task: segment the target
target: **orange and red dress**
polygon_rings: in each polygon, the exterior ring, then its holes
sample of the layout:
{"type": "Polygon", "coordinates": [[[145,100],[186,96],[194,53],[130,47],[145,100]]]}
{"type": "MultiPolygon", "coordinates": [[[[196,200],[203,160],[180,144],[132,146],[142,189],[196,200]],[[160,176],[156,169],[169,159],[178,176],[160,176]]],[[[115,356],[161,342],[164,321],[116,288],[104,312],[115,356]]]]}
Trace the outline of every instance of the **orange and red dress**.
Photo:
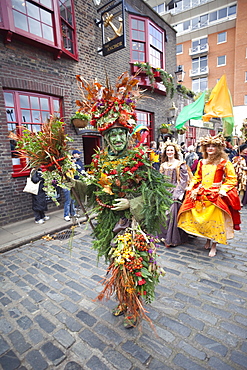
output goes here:
{"type": "Polygon", "coordinates": [[[200,160],[197,169],[190,186],[191,190],[187,192],[185,199],[179,211],[178,218],[178,226],[189,234],[207,238],[212,240],[218,243],[227,244],[227,239],[233,238],[234,234],[234,229],[239,231],[241,222],[239,211],[241,207],[237,189],[237,179],[234,168],[231,162],[223,159],[218,165],[210,164],[206,164],[204,160],[200,160]],[[227,194],[224,196],[220,195],[219,192],[227,194]]]}

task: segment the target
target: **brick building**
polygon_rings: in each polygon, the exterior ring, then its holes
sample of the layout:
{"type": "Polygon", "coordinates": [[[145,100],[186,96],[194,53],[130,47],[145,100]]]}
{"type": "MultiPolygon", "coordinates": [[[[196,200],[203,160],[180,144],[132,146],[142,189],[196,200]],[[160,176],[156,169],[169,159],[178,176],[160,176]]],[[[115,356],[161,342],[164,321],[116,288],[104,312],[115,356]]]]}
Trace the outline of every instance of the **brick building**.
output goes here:
{"type": "Polygon", "coordinates": [[[247,13],[246,8],[247,4],[246,0],[175,0],[147,0],[147,3],[151,6],[170,24],[176,29],[177,33],[176,41],[177,45],[176,53],[177,57],[177,65],[181,65],[186,73],[184,80],[184,85],[196,93],[203,90],[213,88],[216,84],[219,78],[224,74],[226,74],[228,86],[232,96],[236,129],[233,134],[240,135],[239,129],[243,121],[247,116],[247,13]]]}
{"type": "MultiPolygon", "coordinates": [[[[96,77],[104,84],[106,70],[112,84],[123,71],[134,72],[134,62],[140,60],[161,68],[172,74],[176,68],[175,41],[176,37],[174,29],[168,24],[142,0],[125,1],[123,14],[121,14],[122,4],[115,8],[117,1],[102,1],[97,7],[94,0],[2,0],[0,4],[0,52],[1,56],[0,71],[0,147],[0,171],[1,177],[0,200],[1,209],[0,216],[0,224],[4,224],[32,216],[31,195],[22,192],[29,172],[24,169],[25,163],[14,155],[14,143],[8,137],[10,131],[18,131],[23,124],[33,132],[39,131],[49,115],[55,113],[60,115],[66,124],[67,134],[74,139],[70,147],[82,150],[85,164],[90,162],[93,149],[102,142],[98,132],[89,127],[77,131],[70,122],[70,118],[76,109],[75,101],[79,96],[75,75],[80,74],[89,81],[96,77]],[[101,16],[106,16],[106,10],[115,15],[111,25],[119,30],[118,15],[124,16],[126,46],[113,53],[104,56],[99,52],[102,47],[102,31],[101,16]]],[[[146,94],[154,98],[140,102],[137,108],[138,120],[150,128],[150,140],[157,139],[159,124],[167,121],[167,112],[172,103],[161,84],[156,84],[153,92],[147,78],[142,78],[139,84],[147,89],[146,94]]],[[[105,36],[113,39],[111,32],[115,32],[108,27],[105,36]]],[[[49,204],[50,209],[56,206],[49,204]]]]}

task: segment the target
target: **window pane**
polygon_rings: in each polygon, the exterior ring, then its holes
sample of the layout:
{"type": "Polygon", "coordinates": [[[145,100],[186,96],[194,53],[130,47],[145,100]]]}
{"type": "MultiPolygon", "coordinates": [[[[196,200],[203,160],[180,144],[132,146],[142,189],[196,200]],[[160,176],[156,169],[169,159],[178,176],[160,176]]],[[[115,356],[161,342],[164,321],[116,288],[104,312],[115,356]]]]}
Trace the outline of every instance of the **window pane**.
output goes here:
{"type": "Polygon", "coordinates": [[[221,32],[223,33],[219,33],[218,36],[218,43],[225,42],[226,40],[226,32],[221,32]]]}
{"type": "Polygon", "coordinates": [[[38,7],[34,5],[29,2],[26,3],[27,9],[27,14],[37,20],[40,20],[40,16],[39,9],[38,7]]]}
{"type": "Polygon", "coordinates": [[[180,45],[176,45],[176,54],[179,54],[183,52],[182,48],[182,44],[178,44],[180,45]]]}
{"type": "Polygon", "coordinates": [[[137,19],[132,19],[132,27],[133,29],[137,29],[137,19]]]}
{"type": "Polygon", "coordinates": [[[32,122],[36,123],[41,122],[41,118],[40,113],[39,111],[32,111],[32,122]]]}
{"type": "Polygon", "coordinates": [[[218,59],[218,65],[225,65],[225,56],[219,56],[218,59]]]}
{"type": "Polygon", "coordinates": [[[47,122],[49,117],[49,113],[45,112],[42,112],[42,123],[46,123],[47,122]]]}
{"type": "Polygon", "coordinates": [[[208,15],[207,14],[200,17],[200,27],[205,27],[207,25],[208,21],[208,15]]]}
{"type": "Polygon", "coordinates": [[[21,110],[22,123],[23,122],[32,122],[31,119],[31,115],[29,110],[21,110]]]}
{"type": "Polygon", "coordinates": [[[41,23],[40,22],[30,18],[29,21],[30,32],[37,36],[42,37],[41,27],[41,23]]]}
{"type": "Polygon", "coordinates": [[[52,0],[40,0],[40,4],[41,4],[47,7],[48,8],[53,9],[52,4],[52,0]]]}
{"type": "Polygon", "coordinates": [[[199,25],[200,20],[199,17],[195,17],[197,18],[193,18],[192,21],[192,29],[196,29],[199,28],[200,24],[199,25]]]}
{"type": "Polygon", "coordinates": [[[200,91],[205,91],[207,88],[207,78],[202,78],[200,82],[200,91]]]}
{"type": "Polygon", "coordinates": [[[15,122],[16,120],[15,114],[15,110],[10,108],[7,108],[6,111],[7,121],[10,122],[15,122]]]}
{"type": "Polygon", "coordinates": [[[210,13],[209,16],[209,21],[212,22],[217,20],[217,11],[210,13]]]}
{"type": "Polygon", "coordinates": [[[60,112],[59,101],[60,100],[57,100],[53,99],[53,108],[55,113],[60,113],[59,110],[60,112]]]}
{"type": "Polygon", "coordinates": [[[21,0],[12,0],[12,8],[18,10],[22,12],[25,12],[25,1],[21,0]],[[24,5],[24,6],[22,5],[23,3],[24,5]]]}
{"type": "Polygon", "coordinates": [[[25,15],[18,13],[15,11],[13,11],[14,19],[14,23],[16,27],[28,32],[27,17],[25,15]]]}
{"type": "Polygon", "coordinates": [[[218,12],[218,19],[225,18],[227,15],[227,8],[222,8],[224,9],[220,9],[218,12]]]}
{"type": "Polygon", "coordinates": [[[30,108],[30,106],[28,96],[24,95],[20,95],[20,107],[23,108],[30,108]]]}
{"type": "Polygon", "coordinates": [[[39,109],[39,101],[38,97],[30,97],[31,104],[31,108],[34,109],[39,109]]]}
{"type": "Polygon", "coordinates": [[[41,131],[41,126],[39,125],[32,125],[32,131],[36,133],[40,131],[41,131]]]}
{"type": "Polygon", "coordinates": [[[47,98],[40,98],[40,103],[42,111],[43,110],[47,110],[48,112],[49,108],[49,103],[47,98]]]}
{"type": "Polygon", "coordinates": [[[42,22],[43,22],[49,25],[52,25],[52,21],[51,14],[49,12],[45,11],[42,9],[40,10],[41,16],[41,18],[42,22]]]}
{"type": "Polygon", "coordinates": [[[184,30],[188,30],[190,26],[190,20],[188,20],[183,23],[183,28],[184,30]]]}
{"type": "Polygon", "coordinates": [[[229,16],[232,15],[236,14],[236,5],[231,5],[233,6],[229,6],[228,10],[228,14],[229,16]]]}
{"type": "Polygon", "coordinates": [[[44,24],[42,26],[43,34],[43,38],[44,38],[53,42],[54,41],[53,28],[48,26],[44,24]]]}
{"type": "Polygon", "coordinates": [[[14,107],[14,105],[13,94],[11,93],[4,93],[5,103],[6,106],[14,107]]]}

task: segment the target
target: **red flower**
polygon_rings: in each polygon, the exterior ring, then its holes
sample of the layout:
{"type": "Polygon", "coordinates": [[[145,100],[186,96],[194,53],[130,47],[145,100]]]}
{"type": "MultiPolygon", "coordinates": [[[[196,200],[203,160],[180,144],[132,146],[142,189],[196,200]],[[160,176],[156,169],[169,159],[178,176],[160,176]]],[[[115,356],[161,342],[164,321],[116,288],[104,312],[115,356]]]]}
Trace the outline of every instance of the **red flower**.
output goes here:
{"type": "Polygon", "coordinates": [[[141,272],[136,272],[135,274],[136,276],[140,276],[141,277],[142,276],[141,272]]]}
{"type": "Polygon", "coordinates": [[[110,175],[114,175],[117,174],[117,170],[113,169],[115,170],[111,170],[110,173],[110,175]]]}
{"type": "Polygon", "coordinates": [[[147,282],[145,281],[147,280],[143,279],[138,281],[138,285],[143,285],[147,282]]]}
{"type": "Polygon", "coordinates": [[[143,290],[142,295],[146,295],[147,293],[148,292],[144,291],[143,290]]]}

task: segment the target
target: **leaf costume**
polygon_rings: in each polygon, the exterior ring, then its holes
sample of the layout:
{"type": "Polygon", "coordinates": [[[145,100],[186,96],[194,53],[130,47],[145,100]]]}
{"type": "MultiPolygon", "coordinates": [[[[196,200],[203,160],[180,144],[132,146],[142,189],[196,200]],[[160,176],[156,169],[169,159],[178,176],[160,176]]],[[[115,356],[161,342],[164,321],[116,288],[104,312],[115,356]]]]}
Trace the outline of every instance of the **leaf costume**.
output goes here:
{"type": "MultiPolygon", "coordinates": [[[[90,85],[79,76],[76,77],[87,94],[82,96],[82,100],[77,102],[80,111],[90,112],[92,118],[90,123],[98,129],[104,137],[105,147],[102,151],[98,150],[93,157],[90,167],[87,173],[90,179],[90,183],[87,188],[89,204],[97,214],[97,222],[93,232],[94,238],[93,247],[98,253],[98,258],[103,256],[109,264],[106,277],[103,283],[104,287],[97,299],[109,298],[115,292],[119,304],[113,313],[116,317],[125,312],[124,324],[131,328],[143,318],[150,320],[146,315],[142,302],[151,303],[154,298],[155,287],[159,281],[160,274],[164,274],[163,269],[157,265],[156,236],[160,230],[160,223],[165,224],[167,212],[171,204],[171,193],[167,190],[173,185],[165,182],[164,177],[157,171],[153,169],[149,156],[149,152],[139,144],[135,147],[131,143],[131,134],[134,130],[137,118],[135,112],[136,102],[141,96],[137,79],[124,73],[117,80],[115,89],[111,88],[107,80],[105,88],[96,81],[90,85]]],[[[75,188],[77,193],[83,193],[80,189],[82,183],[77,181],[75,188]]]]}

